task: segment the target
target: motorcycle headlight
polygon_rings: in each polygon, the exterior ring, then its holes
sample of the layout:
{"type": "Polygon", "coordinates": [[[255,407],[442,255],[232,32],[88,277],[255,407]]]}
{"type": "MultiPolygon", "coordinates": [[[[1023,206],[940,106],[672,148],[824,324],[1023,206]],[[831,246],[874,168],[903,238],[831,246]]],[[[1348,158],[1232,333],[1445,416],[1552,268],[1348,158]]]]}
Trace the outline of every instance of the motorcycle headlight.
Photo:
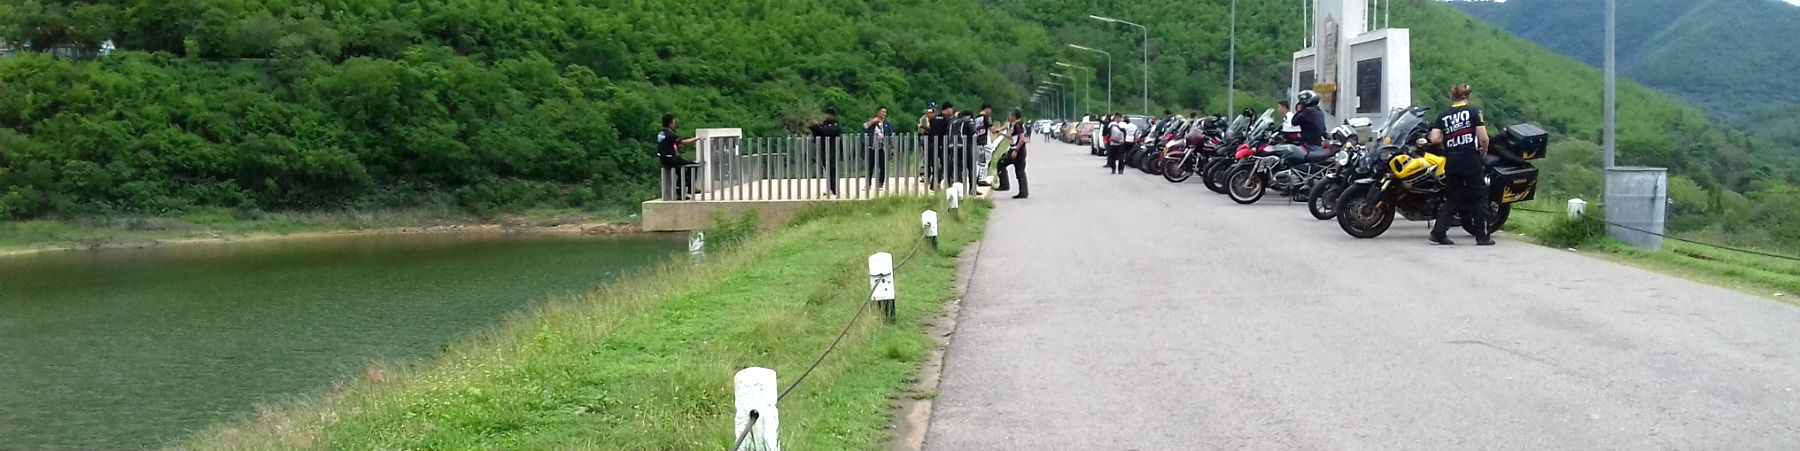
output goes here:
{"type": "Polygon", "coordinates": [[[1340,150],[1335,157],[1335,163],[1341,167],[1349,164],[1350,160],[1350,151],[1346,150],[1340,150]]]}

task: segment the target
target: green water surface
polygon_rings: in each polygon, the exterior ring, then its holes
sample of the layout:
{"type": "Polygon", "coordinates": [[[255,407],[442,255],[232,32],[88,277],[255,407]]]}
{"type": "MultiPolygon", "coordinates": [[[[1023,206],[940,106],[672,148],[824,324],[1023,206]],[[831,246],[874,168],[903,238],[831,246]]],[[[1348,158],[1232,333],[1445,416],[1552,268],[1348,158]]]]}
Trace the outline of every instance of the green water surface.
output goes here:
{"type": "Polygon", "coordinates": [[[60,252],[0,258],[0,449],[143,449],[164,446],[214,422],[249,414],[257,403],[273,403],[328,390],[333,382],[364,374],[369,362],[429,357],[448,344],[529,305],[557,296],[583,292],[677,254],[686,244],[678,240],[534,236],[485,234],[372,236],[122,250],[60,252]]]}

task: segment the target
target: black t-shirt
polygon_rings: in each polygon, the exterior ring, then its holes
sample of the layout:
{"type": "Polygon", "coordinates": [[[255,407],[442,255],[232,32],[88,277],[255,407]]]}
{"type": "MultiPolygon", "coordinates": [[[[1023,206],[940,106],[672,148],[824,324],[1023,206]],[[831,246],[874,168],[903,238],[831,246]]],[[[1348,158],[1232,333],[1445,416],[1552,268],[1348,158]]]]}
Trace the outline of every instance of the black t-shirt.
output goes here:
{"type": "Polygon", "coordinates": [[[950,126],[954,117],[940,113],[931,119],[929,127],[929,134],[932,136],[948,136],[950,133],[950,126]]]}
{"type": "Polygon", "coordinates": [[[1323,111],[1310,107],[1295,114],[1291,124],[1299,127],[1301,144],[1315,146],[1322,146],[1326,130],[1323,111]]]}
{"type": "Polygon", "coordinates": [[[664,129],[658,133],[657,140],[657,156],[671,157],[678,156],[678,146],[681,139],[674,129],[664,129]]]}
{"type": "Polygon", "coordinates": [[[1481,127],[1485,125],[1483,114],[1479,109],[1464,103],[1459,103],[1446,110],[1432,126],[1433,130],[1442,132],[1444,138],[1443,151],[1445,155],[1462,152],[1479,152],[1480,144],[1475,132],[1477,127],[1481,127]]]}

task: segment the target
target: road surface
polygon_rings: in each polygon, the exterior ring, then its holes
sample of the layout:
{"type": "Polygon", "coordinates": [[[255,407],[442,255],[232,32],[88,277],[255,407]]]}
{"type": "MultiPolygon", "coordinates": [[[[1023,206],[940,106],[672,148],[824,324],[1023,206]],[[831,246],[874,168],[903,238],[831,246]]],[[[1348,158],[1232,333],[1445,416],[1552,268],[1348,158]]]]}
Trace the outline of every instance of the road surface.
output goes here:
{"type": "Polygon", "coordinates": [[[1174,450],[1178,449],[1465,450],[1681,449],[1800,450],[1800,308],[1562,251],[1504,239],[1495,247],[1475,247],[1465,234],[1456,247],[1430,247],[1425,222],[1400,222],[1382,238],[1358,241],[1273,194],[1256,205],[1240,206],[1207,190],[1195,179],[1179,186],[1139,172],[1111,176],[1083,148],[1034,141],[1031,200],[998,199],[948,354],[926,441],[927,450],[1174,450]]]}

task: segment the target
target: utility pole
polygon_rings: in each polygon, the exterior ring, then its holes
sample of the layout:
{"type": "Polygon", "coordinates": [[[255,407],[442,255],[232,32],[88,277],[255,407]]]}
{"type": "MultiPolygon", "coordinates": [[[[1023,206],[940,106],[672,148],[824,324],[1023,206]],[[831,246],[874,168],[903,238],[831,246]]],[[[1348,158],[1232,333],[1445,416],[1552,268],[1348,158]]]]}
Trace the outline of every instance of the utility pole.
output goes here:
{"type": "Polygon", "coordinates": [[[1616,35],[1616,0],[1607,0],[1605,14],[1605,35],[1604,50],[1605,54],[1604,69],[1605,74],[1603,102],[1604,130],[1604,155],[1603,162],[1605,170],[1615,167],[1616,161],[1616,65],[1615,43],[1616,35]]]}

